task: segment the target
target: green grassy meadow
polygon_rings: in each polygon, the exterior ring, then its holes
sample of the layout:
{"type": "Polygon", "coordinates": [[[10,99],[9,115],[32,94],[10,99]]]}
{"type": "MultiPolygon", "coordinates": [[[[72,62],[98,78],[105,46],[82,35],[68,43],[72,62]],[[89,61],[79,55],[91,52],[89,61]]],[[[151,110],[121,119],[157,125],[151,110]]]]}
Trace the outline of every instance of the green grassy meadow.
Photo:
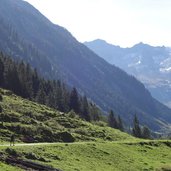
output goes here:
{"type": "MultiPolygon", "coordinates": [[[[171,142],[167,141],[152,141],[138,142],[133,142],[85,142],[75,143],[65,144],[67,143],[59,144],[31,146],[20,146],[12,147],[12,149],[16,151],[17,155],[21,156],[24,158],[29,159],[34,158],[34,161],[43,163],[47,165],[51,165],[64,171],[151,171],[155,170],[158,171],[167,170],[171,169],[170,165],[171,159],[171,142]]],[[[16,169],[1,163],[2,167],[12,171],[16,169]]],[[[0,147],[0,151],[5,154],[8,147],[0,147]]]]}

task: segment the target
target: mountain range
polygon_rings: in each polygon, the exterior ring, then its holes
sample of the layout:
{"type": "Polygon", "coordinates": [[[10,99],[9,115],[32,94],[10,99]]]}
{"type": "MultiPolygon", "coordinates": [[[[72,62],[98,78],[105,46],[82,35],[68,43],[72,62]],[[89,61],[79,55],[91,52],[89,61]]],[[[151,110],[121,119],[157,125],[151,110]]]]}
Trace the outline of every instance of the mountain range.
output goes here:
{"type": "Polygon", "coordinates": [[[159,47],[161,46],[154,47],[147,44],[141,43],[137,44],[130,48],[121,48],[121,47],[110,44],[103,40],[98,39],[90,42],[85,42],[85,45],[88,47],[100,56],[110,63],[115,65],[126,71],[128,73],[134,76],[139,80],[145,84],[145,85],[151,93],[153,97],[154,97],[166,105],[170,107],[171,107],[171,48],[170,48],[163,46],[159,47]]]}
{"type": "Polygon", "coordinates": [[[138,81],[135,77],[129,75],[124,71],[117,67],[107,62],[92,51],[83,44],[77,41],[66,29],[51,22],[36,9],[27,2],[20,0],[0,0],[0,50],[18,60],[22,60],[29,63],[38,70],[39,73],[43,76],[50,79],[61,79],[70,86],[75,86],[79,91],[79,93],[84,94],[97,104],[100,108],[107,112],[112,109],[117,114],[121,115],[127,125],[132,125],[132,120],[135,114],[137,115],[142,125],[146,125],[155,131],[161,131],[170,128],[171,118],[171,110],[153,98],[149,92],[142,83],[138,81]]]}

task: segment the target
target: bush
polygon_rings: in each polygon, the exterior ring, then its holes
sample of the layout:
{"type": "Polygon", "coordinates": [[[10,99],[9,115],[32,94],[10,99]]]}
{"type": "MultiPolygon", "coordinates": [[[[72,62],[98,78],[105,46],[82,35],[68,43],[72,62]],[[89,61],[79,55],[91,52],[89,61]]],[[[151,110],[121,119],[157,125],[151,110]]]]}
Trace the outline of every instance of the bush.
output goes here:
{"type": "Polygon", "coordinates": [[[38,160],[40,158],[38,157],[37,157],[35,153],[31,152],[26,154],[25,153],[25,157],[28,159],[34,160],[38,160]]]}
{"type": "Polygon", "coordinates": [[[61,132],[56,135],[59,137],[62,142],[74,142],[75,140],[75,139],[70,133],[66,132],[61,132]]]}
{"type": "Polygon", "coordinates": [[[4,151],[7,153],[12,156],[16,156],[15,157],[19,156],[16,150],[14,149],[8,148],[4,151]]]}
{"type": "Polygon", "coordinates": [[[70,118],[74,118],[78,117],[76,113],[72,110],[68,113],[68,114],[70,118]]]}
{"type": "Polygon", "coordinates": [[[106,127],[107,125],[105,122],[101,121],[95,121],[97,122],[92,122],[92,123],[101,127],[106,127]]]}
{"type": "Polygon", "coordinates": [[[25,153],[25,158],[32,160],[38,160],[43,162],[47,162],[47,160],[45,158],[37,156],[35,153],[31,152],[27,153],[25,153]]]}

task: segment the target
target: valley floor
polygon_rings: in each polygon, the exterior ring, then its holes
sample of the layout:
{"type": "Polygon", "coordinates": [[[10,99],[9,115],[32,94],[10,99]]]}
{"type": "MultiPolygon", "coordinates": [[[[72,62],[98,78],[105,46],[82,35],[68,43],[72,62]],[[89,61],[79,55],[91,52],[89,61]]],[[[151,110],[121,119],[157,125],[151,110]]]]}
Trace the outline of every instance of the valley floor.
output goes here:
{"type": "MultiPolygon", "coordinates": [[[[27,159],[31,159],[36,162],[45,164],[46,165],[50,165],[63,171],[148,171],[152,170],[161,171],[171,170],[171,165],[169,166],[171,159],[171,141],[142,141],[144,142],[136,141],[124,142],[97,142],[99,143],[91,142],[65,143],[54,143],[50,144],[46,143],[25,145],[26,144],[19,144],[14,147],[5,146],[5,145],[0,146],[0,153],[5,155],[9,155],[9,151],[13,151],[14,154],[27,159]]],[[[0,170],[5,171],[19,171],[23,169],[21,169],[11,166],[5,164],[0,162],[0,170]]]]}

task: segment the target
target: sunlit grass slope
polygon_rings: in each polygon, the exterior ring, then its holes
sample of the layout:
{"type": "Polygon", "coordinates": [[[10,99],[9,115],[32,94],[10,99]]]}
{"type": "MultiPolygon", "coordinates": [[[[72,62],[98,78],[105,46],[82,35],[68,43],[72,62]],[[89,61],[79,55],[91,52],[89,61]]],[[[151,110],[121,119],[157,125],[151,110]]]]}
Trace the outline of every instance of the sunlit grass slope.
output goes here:
{"type": "MultiPolygon", "coordinates": [[[[13,147],[13,148],[17,153],[20,156],[27,159],[34,159],[35,162],[38,162],[58,168],[64,171],[151,171],[155,170],[162,171],[171,169],[169,165],[171,160],[171,142],[161,141],[155,141],[153,142],[139,142],[135,143],[127,142],[126,143],[120,142],[86,142],[66,144],[61,144],[45,145],[35,146],[13,147]]],[[[0,151],[5,152],[6,147],[0,147],[0,151]]]]}
{"type": "Polygon", "coordinates": [[[0,115],[1,119],[0,128],[0,139],[3,141],[9,141],[11,134],[15,133],[18,141],[33,142],[56,142],[89,141],[95,141],[108,140],[112,141],[121,140],[131,140],[135,138],[127,134],[114,129],[108,127],[103,123],[100,124],[100,126],[86,122],[82,120],[71,112],[67,114],[57,111],[46,106],[42,105],[36,103],[22,98],[15,95],[11,92],[6,90],[0,89],[0,93],[3,97],[3,99],[0,103],[3,109],[2,113],[0,115]]]}

